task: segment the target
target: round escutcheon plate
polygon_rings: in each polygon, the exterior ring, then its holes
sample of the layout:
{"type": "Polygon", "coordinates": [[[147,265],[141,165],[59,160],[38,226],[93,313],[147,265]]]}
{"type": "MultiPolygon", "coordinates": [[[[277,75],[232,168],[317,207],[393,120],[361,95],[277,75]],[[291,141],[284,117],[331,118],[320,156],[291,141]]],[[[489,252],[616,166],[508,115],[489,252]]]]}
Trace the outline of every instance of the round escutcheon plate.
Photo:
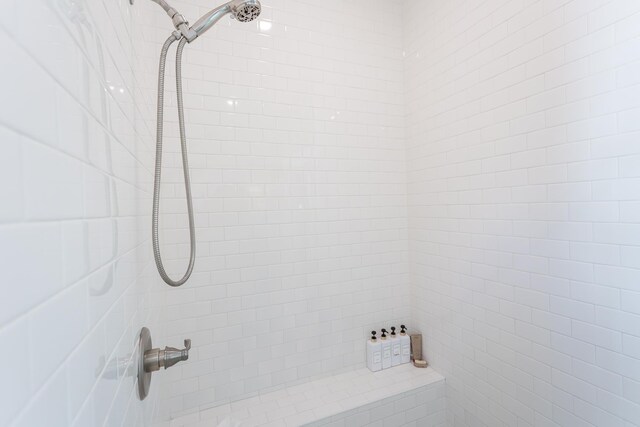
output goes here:
{"type": "Polygon", "coordinates": [[[137,376],[139,396],[140,400],[144,400],[149,392],[152,372],[146,372],[144,368],[144,356],[145,352],[152,349],[152,342],[149,328],[143,327],[140,334],[138,354],[138,372],[137,376]]]}

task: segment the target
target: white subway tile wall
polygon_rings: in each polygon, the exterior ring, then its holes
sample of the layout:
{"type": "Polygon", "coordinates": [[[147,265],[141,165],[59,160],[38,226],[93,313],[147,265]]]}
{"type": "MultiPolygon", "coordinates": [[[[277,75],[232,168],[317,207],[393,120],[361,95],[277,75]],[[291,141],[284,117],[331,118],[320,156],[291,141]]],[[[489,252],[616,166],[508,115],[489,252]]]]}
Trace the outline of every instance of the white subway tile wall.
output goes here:
{"type": "MultiPolygon", "coordinates": [[[[0,115],[0,323],[0,369],[0,426],[149,426],[154,418],[182,415],[364,365],[365,332],[405,322],[424,333],[427,359],[446,377],[448,426],[635,426],[640,424],[640,103],[640,3],[636,0],[454,0],[445,2],[408,0],[265,0],[261,19],[246,25],[226,18],[184,51],[185,100],[198,241],[196,270],[190,282],[178,289],[165,287],[156,274],[149,241],[158,53],[172,26],[159,7],[147,0],[44,1],[9,1],[0,17],[0,75],[4,84],[0,115]],[[154,376],[151,396],[141,404],[137,397],[134,366],[137,335],[142,325],[151,327],[155,346],[180,345],[185,337],[194,340],[190,360],[154,376]]],[[[189,254],[171,58],[168,73],[166,148],[161,222],[163,251],[171,274],[180,275],[189,254]]],[[[400,396],[388,407],[407,410],[399,418],[379,419],[375,409],[331,422],[377,424],[442,422],[442,402],[427,411],[414,397],[400,396]]],[[[192,21],[217,4],[207,0],[185,0],[174,5],[192,21]]]]}
{"type": "MultiPolygon", "coordinates": [[[[0,315],[0,425],[13,427],[124,426],[150,425],[159,393],[155,389],[144,403],[138,401],[135,378],[136,339],[142,325],[153,327],[155,338],[162,337],[159,306],[164,295],[152,291],[161,289],[152,262],[149,236],[151,175],[153,158],[153,114],[138,82],[147,79],[135,55],[143,35],[133,23],[139,19],[127,1],[4,1],[0,22],[0,75],[3,85],[0,106],[0,315]]],[[[156,10],[144,4],[140,16],[152,19],[156,10]]]]}
{"type": "MultiPolygon", "coordinates": [[[[174,416],[255,395],[259,392],[364,365],[363,344],[368,331],[408,321],[409,305],[403,86],[402,28],[399,1],[357,1],[267,0],[259,20],[245,24],[226,19],[185,49],[184,77],[187,130],[197,233],[197,262],[191,281],[179,289],[167,289],[168,332],[173,339],[193,338],[192,359],[170,370],[166,410],[174,416]]],[[[167,95],[167,150],[161,207],[163,235],[161,239],[169,273],[177,277],[185,269],[189,248],[174,91],[167,95]]],[[[192,20],[213,7],[211,1],[175,2],[176,8],[192,20]]],[[[153,30],[167,36],[171,26],[164,19],[153,30]]]]}
{"type": "Polygon", "coordinates": [[[640,227],[640,182],[638,178],[640,149],[640,2],[633,0],[426,1],[408,0],[404,5],[409,221],[412,292],[412,319],[425,335],[426,357],[448,382],[448,426],[640,426],[640,227]]]}

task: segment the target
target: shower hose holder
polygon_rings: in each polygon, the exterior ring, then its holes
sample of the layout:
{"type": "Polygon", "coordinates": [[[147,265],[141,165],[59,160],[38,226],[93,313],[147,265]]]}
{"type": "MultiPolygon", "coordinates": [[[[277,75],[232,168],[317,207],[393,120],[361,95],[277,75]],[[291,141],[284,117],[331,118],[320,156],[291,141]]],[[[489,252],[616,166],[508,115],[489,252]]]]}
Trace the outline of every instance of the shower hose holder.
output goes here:
{"type": "MultiPolygon", "coordinates": [[[[164,0],[152,0],[163,8],[167,14],[171,19],[175,28],[180,34],[182,36],[186,38],[189,43],[199,36],[189,25],[189,22],[184,18],[185,17],[172,7],[164,0]]],[[[134,5],[134,0],[129,0],[130,5],[134,5]]]]}

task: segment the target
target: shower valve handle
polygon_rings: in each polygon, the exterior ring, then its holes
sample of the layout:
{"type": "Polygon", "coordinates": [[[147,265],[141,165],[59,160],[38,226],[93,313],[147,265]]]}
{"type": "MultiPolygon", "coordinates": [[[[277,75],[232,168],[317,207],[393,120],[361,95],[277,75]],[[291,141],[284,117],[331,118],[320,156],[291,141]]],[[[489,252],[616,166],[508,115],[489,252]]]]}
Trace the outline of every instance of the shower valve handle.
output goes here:
{"type": "Polygon", "coordinates": [[[144,352],[144,370],[147,372],[153,372],[162,368],[166,369],[181,361],[189,360],[189,351],[191,348],[191,339],[185,339],[184,341],[185,349],[179,349],[172,347],[166,347],[162,349],[157,348],[148,350],[144,352]]]}
{"type": "Polygon", "coordinates": [[[163,368],[166,369],[182,361],[188,360],[191,347],[191,339],[184,339],[185,348],[181,349],[166,346],[164,349],[158,348],[153,348],[149,328],[143,327],[140,333],[140,339],[138,345],[138,371],[137,375],[139,396],[142,401],[148,394],[151,381],[151,374],[163,368]]]}

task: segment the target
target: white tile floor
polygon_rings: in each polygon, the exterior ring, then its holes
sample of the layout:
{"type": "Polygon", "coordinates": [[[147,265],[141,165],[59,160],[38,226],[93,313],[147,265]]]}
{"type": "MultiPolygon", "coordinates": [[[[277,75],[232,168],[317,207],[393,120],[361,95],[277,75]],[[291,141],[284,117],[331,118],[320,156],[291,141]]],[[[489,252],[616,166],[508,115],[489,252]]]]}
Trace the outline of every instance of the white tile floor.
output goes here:
{"type": "Polygon", "coordinates": [[[419,369],[407,364],[374,373],[365,368],[297,385],[251,398],[205,410],[171,420],[170,427],[191,427],[214,426],[226,427],[269,426],[282,426],[291,427],[320,422],[328,418],[352,411],[364,406],[432,385],[444,384],[444,377],[431,368],[419,369]]]}

